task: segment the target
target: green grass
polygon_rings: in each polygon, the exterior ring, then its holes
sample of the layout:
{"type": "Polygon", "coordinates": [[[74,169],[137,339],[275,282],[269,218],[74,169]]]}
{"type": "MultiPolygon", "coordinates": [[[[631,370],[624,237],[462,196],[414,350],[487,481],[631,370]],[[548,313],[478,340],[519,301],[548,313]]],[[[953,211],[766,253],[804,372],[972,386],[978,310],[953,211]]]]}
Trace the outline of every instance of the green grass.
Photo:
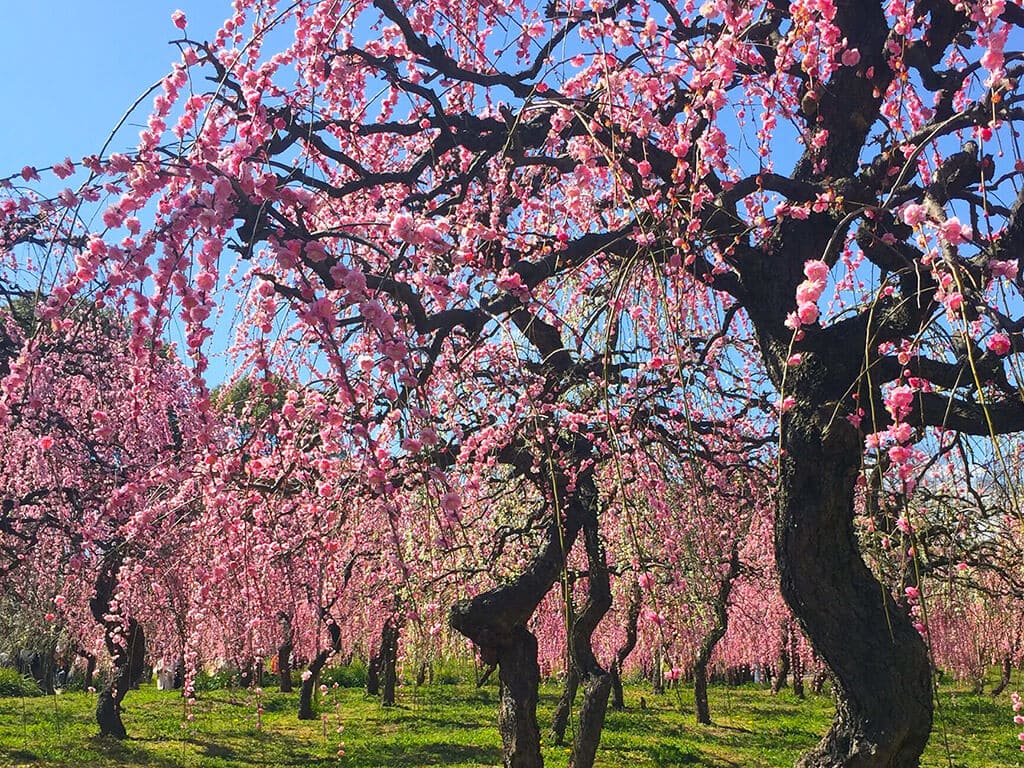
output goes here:
{"type": "MultiPolygon", "coordinates": [[[[497,688],[461,684],[401,688],[399,707],[387,710],[357,689],[335,689],[324,704],[327,721],[303,722],[296,720],[297,696],[266,689],[258,728],[253,694],[220,690],[205,692],[195,706],[194,720],[186,723],[180,694],[145,686],[126,697],[124,719],[131,738],[124,742],[98,738],[92,717],[95,695],[71,692],[56,696],[0,698],[0,766],[137,766],[236,768],[252,766],[348,766],[355,768],[481,767],[501,765],[496,723],[497,688]],[[345,741],[345,756],[336,755],[340,739],[345,741]]],[[[775,697],[757,686],[711,687],[713,726],[696,726],[692,713],[692,693],[685,689],[658,697],[639,685],[626,687],[628,710],[609,713],[597,764],[603,768],[681,766],[717,768],[789,766],[802,751],[815,744],[831,718],[832,705],[829,697],[811,696],[801,702],[786,691],[775,697]],[[647,708],[638,707],[642,695],[647,708]]],[[[922,765],[952,768],[1003,768],[1024,763],[1017,746],[1008,693],[996,699],[943,690],[937,726],[922,765]]],[[[543,687],[539,715],[542,731],[548,728],[559,691],[554,683],[543,687]]],[[[556,768],[568,764],[568,748],[545,744],[546,765],[556,768]]]]}

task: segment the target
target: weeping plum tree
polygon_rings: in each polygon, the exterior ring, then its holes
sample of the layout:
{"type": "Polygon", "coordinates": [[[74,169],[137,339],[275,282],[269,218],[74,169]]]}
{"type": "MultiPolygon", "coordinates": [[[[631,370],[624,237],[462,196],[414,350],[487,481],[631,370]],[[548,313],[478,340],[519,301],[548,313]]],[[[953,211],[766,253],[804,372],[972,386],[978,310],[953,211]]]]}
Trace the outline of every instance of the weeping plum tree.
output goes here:
{"type": "MultiPolygon", "coordinates": [[[[1018,5],[1000,0],[835,3],[831,0],[672,2],[511,3],[298,3],[279,13],[274,0],[242,0],[217,36],[184,36],[181,62],[165,80],[135,151],[84,161],[91,176],[56,200],[18,193],[0,211],[7,241],[63,247],[76,263],[52,295],[54,308],[94,291],[135,297],[132,320],[140,340],[180,321],[197,376],[206,369],[213,309],[242,295],[250,323],[238,342],[239,363],[267,382],[299,338],[308,371],[330,384],[322,440],[358,466],[368,488],[386,498],[417,469],[434,484],[456,489],[469,456],[485,463],[515,452],[533,474],[560,443],[540,546],[532,564],[508,585],[457,607],[452,619],[506,668],[506,765],[539,765],[533,705],[537,646],[525,624],[583,525],[586,465],[617,451],[615,438],[648,425],[684,442],[694,435],[686,391],[730,379],[749,392],[756,365],[735,365],[750,333],[779,399],[781,441],[774,545],[784,597],[816,651],[832,670],[838,705],[833,726],[802,766],[915,766],[928,738],[933,717],[928,661],[922,637],[862,559],[852,523],[864,451],[887,455],[896,482],[913,483],[932,427],[991,437],[1024,429],[1015,360],[1022,347],[1017,255],[1024,239],[1024,195],[1019,195],[1020,54],[1005,50],[1024,14],[1018,5]],[[99,190],[115,194],[92,238],[74,216],[47,215],[95,198],[99,190]],[[445,391],[476,413],[468,431],[437,409],[445,391]],[[264,52],[267,32],[288,24],[293,42],[283,51],[264,52]],[[477,379],[518,370],[487,400],[477,379]],[[586,413],[577,406],[588,386],[604,393],[586,413]],[[133,282],[148,279],[159,289],[142,297],[133,282]],[[516,431],[537,426],[527,446],[516,431]]],[[[715,407],[741,425],[751,414],[725,400],[715,407]]],[[[76,169],[66,160],[52,169],[62,179],[76,169]]],[[[457,519],[457,490],[444,509],[457,519]]]]}
{"type": "Polygon", "coordinates": [[[35,584],[48,586],[48,620],[61,622],[77,636],[88,635],[97,623],[112,665],[111,676],[98,695],[96,717],[101,734],[123,739],[127,734],[120,715],[123,698],[142,676],[147,645],[139,613],[149,594],[147,568],[157,561],[174,568],[180,531],[169,537],[173,523],[188,517],[191,461],[199,417],[190,411],[189,389],[179,366],[150,345],[147,366],[130,350],[127,333],[114,315],[93,312],[91,308],[60,316],[39,305],[33,312],[33,323],[20,334],[13,330],[11,314],[0,315],[19,347],[2,382],[2,469],[5,480],[0,527],[0,580],[7,583],[34,573],[35,584]]]}

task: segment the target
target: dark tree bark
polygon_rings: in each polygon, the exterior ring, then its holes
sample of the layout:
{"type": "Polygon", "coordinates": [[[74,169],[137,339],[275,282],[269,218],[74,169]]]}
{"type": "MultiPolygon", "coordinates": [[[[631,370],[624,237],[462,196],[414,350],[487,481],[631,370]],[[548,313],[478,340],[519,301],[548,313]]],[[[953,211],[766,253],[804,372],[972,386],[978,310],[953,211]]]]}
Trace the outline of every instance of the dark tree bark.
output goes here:
{"type": "MultiPolygon", "coordinates": [[[[570,494],[565,491],[569,481],[559,474],[554,486],[563,503],[550,506],[564,511],[564,521],[552,514],[540,550],[528,568],[512,581],[455,604],[449,615],[450,626],[477,644],[484,664],[497,664],[502,692],[499,708],[499,729],[502,739],[503,765],[507,768],[539,768],[543,765],[536,711],[540,675],[536,639],[526,628],[526,623],[565,567],[565,558],[579,534],[588,501],[581,499],[580,488],[593,488],[593,469],[582,470],[577,479],[577,490],[570,494]]],[[[527,468],[533,462],[532,456],[525,456],[527,468]]]]}
{"type": "Polygon", "coordinates": [[[557,745],[563,745],[566,731],[579,686],[579,674],[574,663],[570,657],[567,665],[566,674],[560,698],[554,714],[551,732],[551,742],[557,745]]]}
{"type": "Polygon", "coordinates": [[[111,679],[97,697],[96,718],[101,736],[111,736],[118,739],[127,738],[127,733],[121,718],[123,700],[128,691],[141,676],[145,663],[145,638],[142,628],[134,618],[129,618],[125,621],[111,615],[110,604],[116,591],[118,575],[121,562],[117,556],[111,555],[105,558],[96,581],[94,594],[90,601],[90,609],[93,616],[104,628],[104,641],[112,663],[111,679]]]}
{"type": "Polygon", "coordinates": [[[128,738],[121,717],[123,698],[132,686],[138,672],[144,666],[145,648],[145,640],[142,628],[134,619],[129,619],[123,641],[114,639],[112,634],[109,630],[104,640],[111,655],[113,668],[110,680],[98,696],[96,717],[101,736],[112,736],[118,739],[128,738]]]}
{"type": "Polygon", "coordinates": [[[504,764],[508,768],[542,768],[543,762],[540,752],[540,735],[536,715],[540,675],[539,665],[537,659],[537,642],[535,636],[524,627],[517,627],[507,641],[497,648],[497,659],[500,687],[500,699],[498,717],[498,729],[502,740],[504,764]]]}
{"type": "Polygon", "coordinates": [[[281,612],[278,617],[281,631],[281,640],[277,652],[277,668],[279,680],[279,688],[281,692],[286,693],[292,692],[291,669],[291,657],[294,647],[294,636],[291,618],[287,613],[281,612]]]}
{"type": "Polygon", "coordinates": [[[626,634],[623,644],[617,649],[615,658],[610,670],[612,691],[612,708],[620,711],[625,708],[622,679],[621,675],[626,660],[637,644],[638,628],[638,622],[641,605],[641,592],[638,582],[634,580],[631,588],[626,618],[626,634]]]}
{"type": "Polygon", "coordinates": [[[710,725],[711,721],[707,691],[708,679],[708,666],[715,648],[728,629],[728,602],[733,584],[740,571],[739,547],[734,543],[731,551],[727,569],[719,583],[719,588],[712,605],[714,613],[714,622],[702,641],[694,661],[693,674],[696,716],[698,724],[710,725]]]}
{"type": "Polygon", "coordinates": [[[588,566],[588,597],[583,609],[572,624],[570,634],[572,660],[579,673],[583,689],[583,698],[579,718],[579,731],[574,741],[569,764],[571,768],[593,768],[606,714],[611,685],[611,676],[599,663],[593,651],[592,640],[594,631],[611,606],[612,600],[605,550],[600,535],[598,520],[598,493],[589,475],[577,487],[577,494],[582,499],[584,520],[583,530],[588,566]]]}
{"type": "Polygon", "coordinates": [[[610,670],[611,680],[611,705],[614,710],[621,711],[625,709],[624,690],[621,674],[618,668],[613,665],[610,670]]]}
{"type": "Polygon", "coordinates": [[[1000,680],[990,693],[991,696],[995,697],[1001,694],[1007,688],[1011,681],[1012,675],[1012,661],[1010,655],[1004,655],[1001,661],[1001,675],[1000,680]]]}
{"type": "Polygon", "coordinates": [[[380,681],[381,659],[379,650],[370,657],[367,668],[367,694],[371,696],[380,696],[380,681]]]}
{"type": "Polygon", "coordinates": [[[398,646],[400,632],[399,619],[394,615],[386,621],[383,629],[380,653],[381,661],[381,671],[383,680],[382,699],[382,705],[386,707],[394,706],[397,681],[397,668],[398,646]]]}
{"type": "Polygon", "coordinates": [[[79,650],[78,654],[82,656],[86,659],[86,668],[84,672],[84,678],[83,687],[87,689],[93,686],[93,677],[95,672],[97,660],[95,655],[86,651],[79,650]]]}
{"type": "Polygon", "coordinates": [[[323,613],[321,617],[328,620],[327,627],[330,639],[330,648],[320,650],[311,662],[307,670],[310,674],[303,679],[300,689],[298,720],[311,720],[316,718],[313,706],[313,695],[319,680],[320,673],[332,655],[340,650],[341,644],[341,630],[337,624],[323,613]]]}
{"type": "Polygon", "coordinates": [[[776,529],[776,542],[783,594],[815,648],[833,671],[838,709],[831,728],[819,745],[798,763],[807,768],[854,766],[917,767],[932,725],[932,700],[930,668],[924,643],[906,615],[872,575],[859,554],[853,528],[854,488],[861,460],[861,436],[842,418],[831,418],[826,409],[824,413],[805,412],[784,416],[781,497],[776,529]]]}
{"type": "Polygon", "coordinates": [[[825,684],[828,680],[828,670],[822,667],[814,671],[814,677],[811,678],[811,692],[819,696],[824,692],[825,684]]]}
{"type": "Polygon", "coordinates": [[[777,695],[786,685],[790,669],[789,630],[789,620],[783,622],[781,633],[780,650],[772,682],[771,691],[773,695],[777,695]]]}

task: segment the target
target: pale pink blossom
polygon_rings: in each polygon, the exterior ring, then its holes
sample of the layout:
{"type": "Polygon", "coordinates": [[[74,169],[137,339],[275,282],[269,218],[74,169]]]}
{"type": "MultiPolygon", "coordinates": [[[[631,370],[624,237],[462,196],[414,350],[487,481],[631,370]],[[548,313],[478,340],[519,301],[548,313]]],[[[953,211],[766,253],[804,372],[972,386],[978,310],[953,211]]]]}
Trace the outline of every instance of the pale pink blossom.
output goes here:
{"type": "Polygon", "coordinates": [[[903,209],[902,216],[904,222],[910,226],[915,226],[923,222],[927,219],[927,212],[924,206],[919,204],[910,204],[903,209]]]}
{"type": "Polygon", "coordinates": [[[958,217],[951,217],[939,225],[939,233],[941,238],[951,245],[957,245],[971,240],[973,235],[972,230],[970,227],[961,223],[958,217]]]}
{"type": "Polygon", "coordinates": [[[820,314],[819,309],[815,303],[809,302],[798,305],[797,313],[801,324],[808,325],[815,323],[818,319],[820,314]]]}
{"type": "Polygon", "coordinates": [[[810,280],[816,281],[824,283],[828,278],[830,271],[828,264],[822,260],[807,260],[804,265],[804,274],[810,280]]]}

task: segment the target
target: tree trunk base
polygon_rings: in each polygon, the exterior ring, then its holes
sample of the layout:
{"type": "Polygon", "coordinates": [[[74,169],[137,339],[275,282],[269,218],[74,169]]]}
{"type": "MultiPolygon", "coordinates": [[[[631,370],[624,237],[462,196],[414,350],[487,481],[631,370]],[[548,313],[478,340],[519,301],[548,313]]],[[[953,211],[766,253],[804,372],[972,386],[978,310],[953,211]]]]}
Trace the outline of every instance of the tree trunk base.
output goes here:
{"type": "Polygon", "coordinates": [[[96,712],[96,719],[99,726],[101,736],[109,736],[120,740],[127,739],[127,733],[121,718],[121,706],[118,695],[109,687],[101,691],[98,698],[96,712]]]}
{"type": "Polygon", "coordinates": [[[584,694],[580,714],[580,725],[578,735],[574,743],[569,768],[593,768],[606,714],[611,685],[611,676],[607,673],[586,679],[583,686],[584,694]]]}
{"type": "Polygon", "coordinates": [[[524,627],[518,627],[508,640],[497,649],[501,697],[498,716],[498,726],[503,744],[503,758],[504,768],[544,768],[540,747],[540,735],[536,715],[540,677],[540,671],[537,659],[538,648],[535,636],[524,627]]]}

